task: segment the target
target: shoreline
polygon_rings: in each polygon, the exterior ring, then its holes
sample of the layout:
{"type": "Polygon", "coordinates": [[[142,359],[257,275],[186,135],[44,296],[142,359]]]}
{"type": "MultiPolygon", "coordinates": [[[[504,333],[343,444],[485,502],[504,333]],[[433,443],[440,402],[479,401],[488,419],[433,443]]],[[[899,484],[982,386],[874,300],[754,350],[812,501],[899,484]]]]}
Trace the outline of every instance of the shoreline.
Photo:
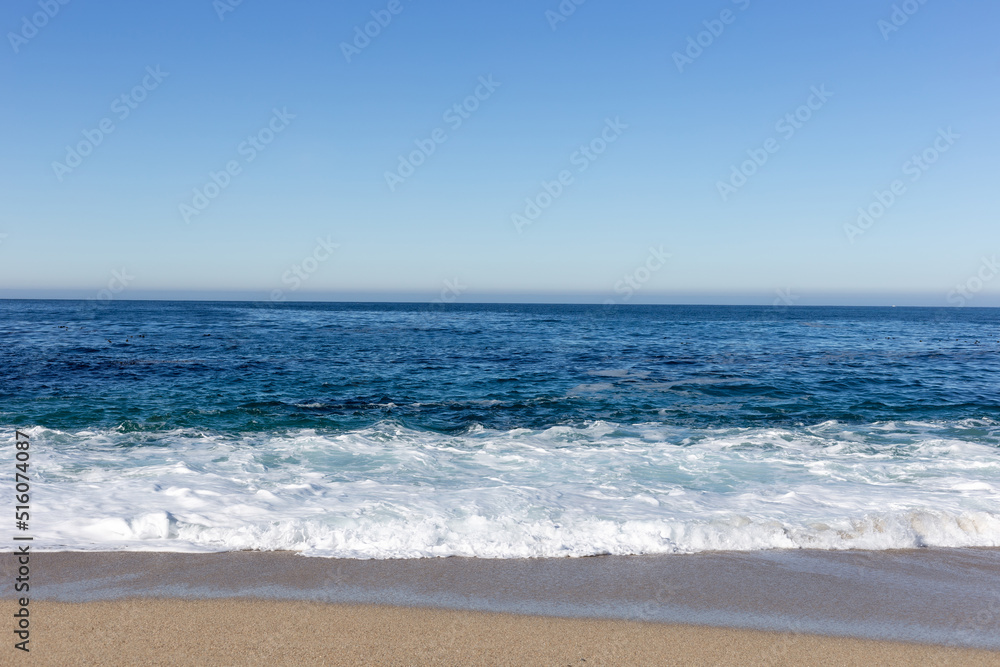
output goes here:
{"type": "MultiPolygon", "coordinates": [[[[662,556],[608,556],[574,559],[495,560],[460,558],[397,560],[358,560],[303,557],[291,552],[168,553],[164,552],[38,552],[31,554],[31,604],[92,606],[145,600],[184,604],[200,602],[307,604],[425,610],[616,623],[641,622],[675,626],[785,633],[983,649],[1000,650],[1000,548],[856,552],[797,551],[725,552],[662,556]]],[[[12,600],[15,557],[0,552],[0,600],[12,600]]]]}

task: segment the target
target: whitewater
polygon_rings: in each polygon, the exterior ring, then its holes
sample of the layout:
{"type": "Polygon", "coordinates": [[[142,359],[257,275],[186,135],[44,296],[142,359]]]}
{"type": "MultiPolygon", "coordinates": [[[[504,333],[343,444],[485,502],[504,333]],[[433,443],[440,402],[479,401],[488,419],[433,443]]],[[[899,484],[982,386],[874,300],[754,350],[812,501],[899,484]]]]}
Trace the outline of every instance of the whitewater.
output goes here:
{"type": "MultiPolygon", "coordinates": [[[[656,554],[773,549],[881,549],[1000,546],[1000,425],[990,420],[967,419],[949,423],[899,422],[852,425],[832,421],[800,428],[684,428],[655,423],[622,425],[601,421],[575,426],[503,430],[475,426],[455,434],[441,434],[385,422],[353,431],[324,433],[309,429],[277,433],[232,434],[180,429],[158,432],[124,432],[120,429],[65,431],[36,427],[30,429],[36,471],[33,532],[38,550],[145,550],[168,551],[292,550],[307,556],[373,559],[460,556],[486,558],[575,557],[609,554],[656,554]]],[[[3,456],[13,452],[13,436],[2,442],[3,456]]]]}

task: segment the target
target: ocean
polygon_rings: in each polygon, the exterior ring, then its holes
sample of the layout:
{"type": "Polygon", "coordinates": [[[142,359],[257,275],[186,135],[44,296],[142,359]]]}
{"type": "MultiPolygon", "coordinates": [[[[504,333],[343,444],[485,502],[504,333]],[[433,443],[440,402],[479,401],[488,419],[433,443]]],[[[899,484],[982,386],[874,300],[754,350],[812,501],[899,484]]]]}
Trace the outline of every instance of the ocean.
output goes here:
{"type": "Polygon", "coordinates": [[[807,549],[825,550],[1000,546],[1000,310],[960,308],[745,307],[30,301],[0,301],[0,459],[13,469],[15,428],[31,436],[32,534],[38,550],[177,551],[293,550],[308,556],[372,559],[456,556],[510,558],[807,549]]]}

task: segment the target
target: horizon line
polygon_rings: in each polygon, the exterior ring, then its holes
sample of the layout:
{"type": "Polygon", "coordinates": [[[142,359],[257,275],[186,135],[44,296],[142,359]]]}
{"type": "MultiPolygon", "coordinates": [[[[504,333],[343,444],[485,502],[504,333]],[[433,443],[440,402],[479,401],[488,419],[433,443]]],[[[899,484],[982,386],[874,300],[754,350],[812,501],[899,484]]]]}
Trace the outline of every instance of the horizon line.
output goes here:
{"type": "Polygon", "coordinates": [[[780,310],[799,308],[844,308],[969,309],[1000,309],[1000,304],[957,305],[914,303],[773,303],[746,302],[742,303],[689,301],[685,302],[645,302],[551,301],[542,300],[528,301],[458,301],[444,302],[439,300],[345,299],[303,299],[276,301],[264,299],[230,298],[185,298],[181,297],[143,298],[117,298],[109,300],[92,297],[58,297],[0,296],[0,302],[90,302],[100,306],[109,306],[116,303],[179,303],[254,304],[267,307],[277,307],[301,305],[379,305],[432,306],[436,308],[487,306],[572,306],[635,307],[711,307],[766,308],[780,310]]]}

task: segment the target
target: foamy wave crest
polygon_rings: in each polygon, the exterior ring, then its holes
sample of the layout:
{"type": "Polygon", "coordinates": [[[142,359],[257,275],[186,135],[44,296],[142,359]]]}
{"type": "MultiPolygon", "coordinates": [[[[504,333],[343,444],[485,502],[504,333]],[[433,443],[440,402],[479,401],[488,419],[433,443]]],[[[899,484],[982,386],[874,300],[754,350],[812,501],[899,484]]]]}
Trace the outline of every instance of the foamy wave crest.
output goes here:
{"type": "MultiPolygon", "coordinates": [[[[310,556],[381,558],[464,556],[506,558],[668,553],[787,548],[840,549],[1000,546],[1000,428],[986,420],[944,424],[906,423],[848,426],[831,422],[801,429],[680,429],[657,424],[624,426],[602,422],[575,427],[504,431],[475,428],[460,436],[413,430],[389,423],[346,433],[301,432],[234,436],[187,431],[145,432],[32,430],[33,530],[37,546],[47,549],[218,551],[245,549],[294,550],[310,556]]],[[[12,456],[13,439],[6,439],[1,449],[12,456]]]]}

